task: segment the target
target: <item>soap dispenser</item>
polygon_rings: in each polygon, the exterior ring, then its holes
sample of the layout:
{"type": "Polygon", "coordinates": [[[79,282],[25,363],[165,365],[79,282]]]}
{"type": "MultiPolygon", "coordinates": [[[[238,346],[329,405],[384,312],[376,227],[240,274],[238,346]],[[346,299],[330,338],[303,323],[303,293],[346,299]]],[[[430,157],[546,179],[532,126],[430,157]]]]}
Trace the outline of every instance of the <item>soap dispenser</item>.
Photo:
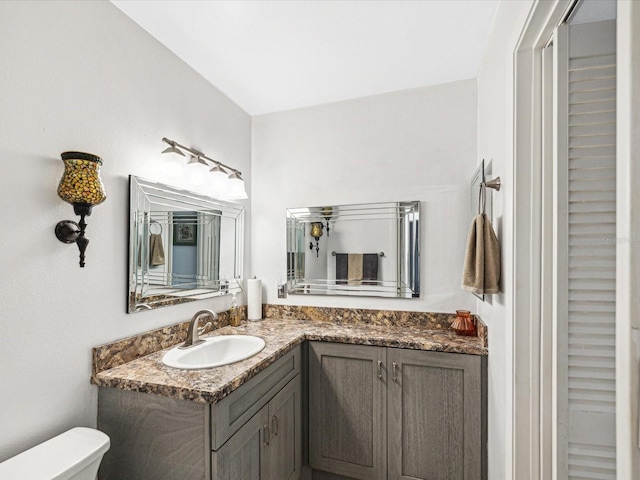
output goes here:
{"type": "Polygon", "coordinates": [[[231,326],[236,327],[240,326],[241,322],[238,307],[237,308],[236,296],[234,293],[232,296],[232,302],[231,307],[229,312],[230,314],[230,318],[229,322],[231,326]]]}

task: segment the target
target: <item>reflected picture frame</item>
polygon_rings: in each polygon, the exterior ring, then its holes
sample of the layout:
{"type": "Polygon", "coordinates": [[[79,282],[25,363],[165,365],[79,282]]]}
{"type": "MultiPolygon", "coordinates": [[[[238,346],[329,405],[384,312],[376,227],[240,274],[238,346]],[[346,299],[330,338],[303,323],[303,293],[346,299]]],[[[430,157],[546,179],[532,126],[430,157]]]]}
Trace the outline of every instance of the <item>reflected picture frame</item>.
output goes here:
{"type": "Polygon", "coordinates": [[[173,229],[173,246],[197,246],[197,224],[190,220],[181,220],[176,217],[173,229]]]}

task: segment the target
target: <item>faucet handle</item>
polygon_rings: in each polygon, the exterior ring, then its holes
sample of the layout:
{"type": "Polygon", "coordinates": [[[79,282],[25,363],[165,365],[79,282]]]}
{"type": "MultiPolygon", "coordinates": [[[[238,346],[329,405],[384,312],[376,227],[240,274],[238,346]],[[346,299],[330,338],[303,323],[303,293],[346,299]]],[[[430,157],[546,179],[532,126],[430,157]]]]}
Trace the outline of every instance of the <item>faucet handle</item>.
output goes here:
{"type": "Polygon", "coordinates": [[[202,327],[197,328],[198,334],[201,335],[203,334],[206,329],[212,326],[212,323],[210,322],[208,322],[202,327]]]}

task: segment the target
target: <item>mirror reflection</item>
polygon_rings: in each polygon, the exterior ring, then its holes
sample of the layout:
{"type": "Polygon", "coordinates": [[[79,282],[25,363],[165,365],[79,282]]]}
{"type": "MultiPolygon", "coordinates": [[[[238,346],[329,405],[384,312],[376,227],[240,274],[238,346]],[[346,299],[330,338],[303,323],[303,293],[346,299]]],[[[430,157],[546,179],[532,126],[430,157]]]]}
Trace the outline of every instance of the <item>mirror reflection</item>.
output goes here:
{"type": "Polygon", "coordinates": [[[241,205],[226,202],[133,176],[130,177],[129,279],[129,292],[128,309],[129,313],[241,291],[242,256],[244,211],[241,205]]]}
{"type": "Polygon", "coordinates": [[[414,298],[420,296],[420,270],[419,266],[420,244],[420,205],[418,201],[292,208],[287,209],[287,277],[290,294],[350,295],[355,296],[376,296],[406,298],[414,298]]]}

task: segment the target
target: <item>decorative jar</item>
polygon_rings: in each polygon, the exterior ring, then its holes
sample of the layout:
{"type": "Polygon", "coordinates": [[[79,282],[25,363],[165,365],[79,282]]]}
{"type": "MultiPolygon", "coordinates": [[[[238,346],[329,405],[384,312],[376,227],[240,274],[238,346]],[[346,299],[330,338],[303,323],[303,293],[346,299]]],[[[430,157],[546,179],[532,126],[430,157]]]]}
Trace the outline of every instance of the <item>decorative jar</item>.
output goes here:
{"type": "Polygon", "coordinates": [[[451,322],[451,327],[455,332],[456,334],[466,336],[475,336],[477,333],[476,327],[474,321],[471,317],[471,312],[466,310],[456,310],[456,318],[451,322]]]}

